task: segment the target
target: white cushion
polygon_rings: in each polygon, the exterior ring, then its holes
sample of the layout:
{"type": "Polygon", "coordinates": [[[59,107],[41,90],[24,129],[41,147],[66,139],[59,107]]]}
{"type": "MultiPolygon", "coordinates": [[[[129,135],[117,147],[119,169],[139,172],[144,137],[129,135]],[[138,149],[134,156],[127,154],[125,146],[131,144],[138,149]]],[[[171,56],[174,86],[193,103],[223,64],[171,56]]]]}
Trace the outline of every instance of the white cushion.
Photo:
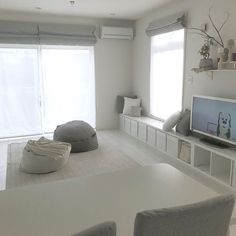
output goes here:
{"type": "Polygon", "coordinates": [[[163,126],[163,130],[165,131],[169,131],[174,128],[181,118],[182,114],[181,112],[176,112],[170,116],[164,123],[163,126]]]}
{"type": "Polygon", "coordinates": [[[137,98],[138,99],[127,98],[129,97],[124,97],[124,105],[123,114],[127,115],[131,115],[132,111],[131,113],[131,110],[133,106],[138,107],[139,107],[141,103],[141,99],[137,98]]]}

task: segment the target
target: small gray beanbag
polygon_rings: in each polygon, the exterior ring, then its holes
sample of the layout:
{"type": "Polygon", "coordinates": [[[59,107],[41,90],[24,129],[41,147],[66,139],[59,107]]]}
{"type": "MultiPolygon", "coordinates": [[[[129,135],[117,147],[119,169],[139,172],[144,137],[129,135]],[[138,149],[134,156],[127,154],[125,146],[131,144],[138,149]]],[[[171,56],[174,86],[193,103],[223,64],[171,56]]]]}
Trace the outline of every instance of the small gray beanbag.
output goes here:
{"type": "Polygon", "coordinates": [[[98,148],[98,144],[96,132],[89,124],[83,121],[74,120],[66,123],[62,125],[57,126],[56,130],[54,131],[54,135],[53,139],[56,141],[67,142],[65,143],[70,143],[72,147],[71,152],[74,153],[90,151],[98,148]]]}

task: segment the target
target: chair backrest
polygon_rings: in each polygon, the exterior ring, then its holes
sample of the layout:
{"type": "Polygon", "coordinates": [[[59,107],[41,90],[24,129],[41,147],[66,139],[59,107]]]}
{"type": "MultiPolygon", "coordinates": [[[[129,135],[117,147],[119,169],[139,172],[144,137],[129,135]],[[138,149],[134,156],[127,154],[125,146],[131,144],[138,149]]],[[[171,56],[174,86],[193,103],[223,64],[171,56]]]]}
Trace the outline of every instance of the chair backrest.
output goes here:
{"type": "Polygon", "coordinates": [[[225,195],[218,197],[214,198],[194,204],[166,209],[144,211],[137,214],[136,216],[134,228],[134,236],[226,236],[228,230],[231,217],[234,205],[234,195],[225,195]]]}
{"type": "Polygon", "coordinates": [[[78,233],[73,235],[74,236],[116,236],[116,223],[111,221],[112,222],[105,222],[94,226],[78,233]]]}

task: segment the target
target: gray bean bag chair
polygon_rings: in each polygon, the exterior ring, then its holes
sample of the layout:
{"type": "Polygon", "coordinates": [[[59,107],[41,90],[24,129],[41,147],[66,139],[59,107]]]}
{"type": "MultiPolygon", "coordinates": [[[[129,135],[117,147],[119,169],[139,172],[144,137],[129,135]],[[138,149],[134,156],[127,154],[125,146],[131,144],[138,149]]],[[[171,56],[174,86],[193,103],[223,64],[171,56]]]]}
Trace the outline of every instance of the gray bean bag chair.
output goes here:
{"type": "Polygon", "coordinates": [[[62,125],[57,126],[56,130],[54,132],[54,137],[53,137],[55,141],[58,141],[70,143],[72,147],[71,152],[75,153],[82,152],[90,151],[98,148],[98,144],[96,132],[89,124],[83,121],[79,121],[75,120],[69,122],[62,125]]]}
{"type": "Polygon", "coordinates": [[[67,143],[57,142],[42,137],[37,141],[33,140],[29,140],[26,145],[23,151],[23,154],[20,166],[21,170],[27,173],[38,174],[53,172],[63,167],[68,161],[71,149],[71,145],[67,143]]]}

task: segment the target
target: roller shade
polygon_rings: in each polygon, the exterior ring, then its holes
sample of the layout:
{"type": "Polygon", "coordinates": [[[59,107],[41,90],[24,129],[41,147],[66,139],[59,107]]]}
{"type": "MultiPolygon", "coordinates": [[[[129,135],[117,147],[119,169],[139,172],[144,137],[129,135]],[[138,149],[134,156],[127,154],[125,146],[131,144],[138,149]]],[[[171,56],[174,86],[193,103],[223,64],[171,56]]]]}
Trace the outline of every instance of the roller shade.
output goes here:
{"type": "Polygon", "coordinates": [[[45,24],[39,24],[39,30],[40,44],[47,45],[94,45],[97,41],[95,34],[96,28],[95,26],[79,25],[75,25],[49,24],[43,23],[45,24]]]}
{"type": "Polygon", "coordinates": [[[147,29],[146,28],[146,33],[148,36],[152,36],[168,32],[184,28],[185,26],[186,28],[186,18],[184,13],[179,13],[168,17],[156,20],[150,23],[147,29]]]}
{"type": "Polygon", "coordinates": [[[37,24],[32,23],[18,22],[4,21],[0,21],[0,43],[7,44],[39,44],[38,29],[37,24]]]}
{"type": "Polygon", "coordinates": [[[36,23],[16,22],[4,21],[0,21],[0,43],[11,44],[32,44],[55,45],[84,45],[88,46],[93,45],[98,41],[95,34],[96,28],[95,26],[81,25],[72,25],[60,24],[42,23],[38,24],[36,23]]]}

